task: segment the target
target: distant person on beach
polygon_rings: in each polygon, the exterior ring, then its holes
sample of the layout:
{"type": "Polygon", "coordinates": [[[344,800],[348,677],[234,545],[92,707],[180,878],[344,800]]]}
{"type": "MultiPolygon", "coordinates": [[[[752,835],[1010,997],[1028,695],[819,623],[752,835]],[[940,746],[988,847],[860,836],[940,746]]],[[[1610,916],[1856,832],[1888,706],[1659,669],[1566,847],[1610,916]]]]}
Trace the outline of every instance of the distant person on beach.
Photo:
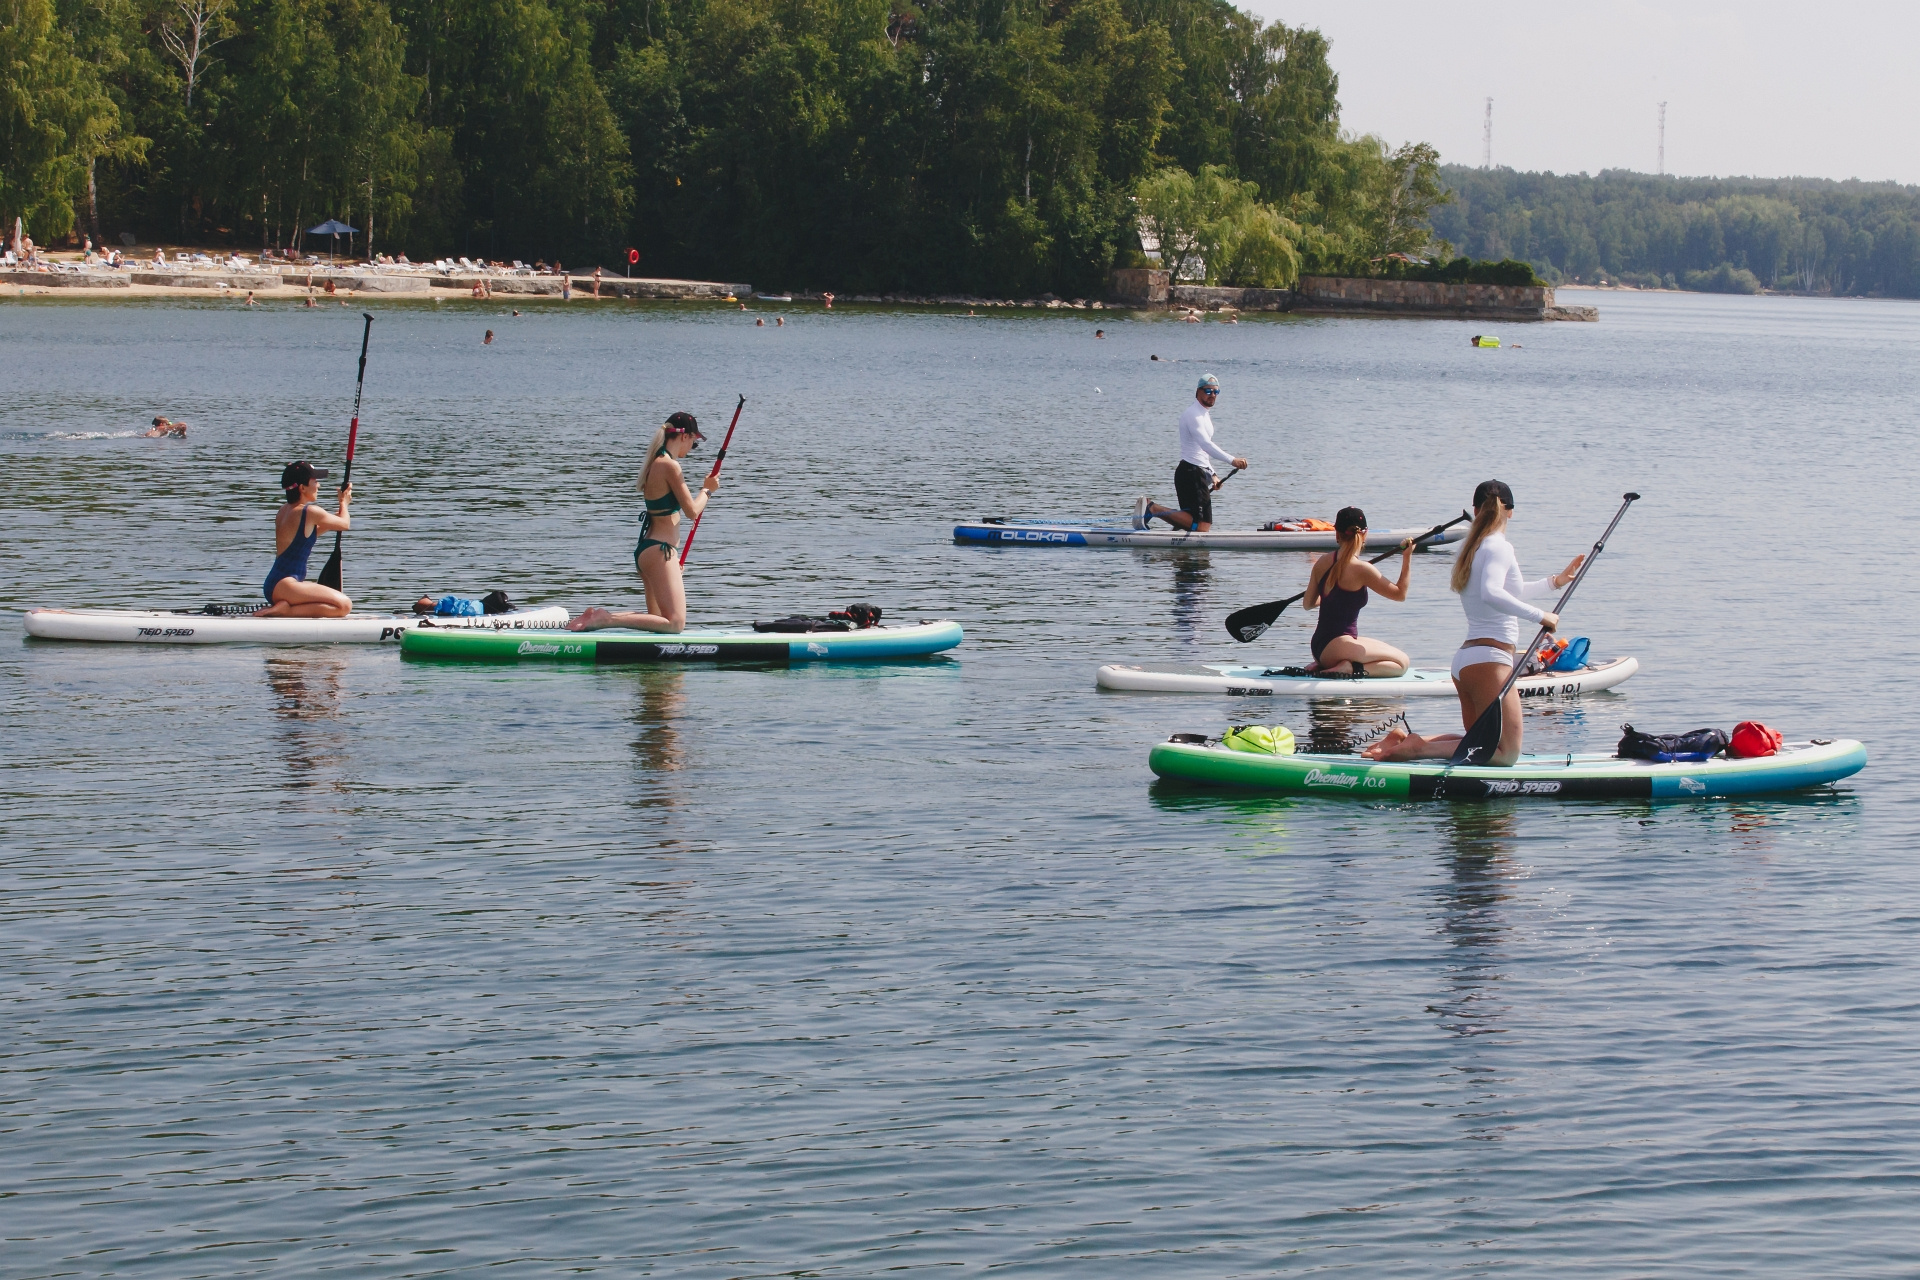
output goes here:
{"type": "Polygon", "coordinates": [[[1228,462],[1237,471],[1249,466],[1246,459],[1232,455],[1214,443],[1210,412],[1220,392],[1218,379],[1209,373],[1199,379],[1193,404],[1188,405],[1180,420],[1181,459],[1175,470],[1175,487],[1180,506],[1177,510],[1160,506],[1144,495],[1137,500],[1133,526],[1143,530],[1156,517],[1184,531],[1208,532],[1212,523],[1211,494],[1223,483],[1212,470],[1212,459],[1228,462]]]}
{"type": "Polygon", "coordinates": [[[599,265],[594,268],[593,278],[592,295],[596,299],[601,296],[600,292],[602,269],[599,265]]]}
{"type": "Polygon", "coordinates": [[[693,415],[677,411],[653,434],[638,482],[646,510],[640,515],[641,535],[634,549],[634,564],[644,584],[646,612],[614,612],[599,606],[590,607],[567,625],[570,631],[623,627],[653,632],[678,633],[686,626],[686,599],[677,554],[679,541],[677,536],[683,514],[697,519],[721,482],[710,473],[697,493],[689,489],[680,463],[704,438],[693,415]]]}
{"type": "Polygon", "coordinates": [[[351,611],[352,600],[340,591],[306,580],[310,555],[321,532],[350,530],[351,485],[343,485],[338,492],[338,513],[329,513],[317,504],[318,484],[328,473],[298,460],[284,468],[281,482],[287,500],[275,517],[277,554],[262,589],[269,604],[254,616],[264,617],[343,617],[351,611]]]}
{"type": "Polygon", "coordinates": [[[176,423],[163,416],[156,416],[147,432],[141,433],[142,438],[157,438],[170,436],[180,438],[185,438],[188,426],[184,422],[176,423]]]}

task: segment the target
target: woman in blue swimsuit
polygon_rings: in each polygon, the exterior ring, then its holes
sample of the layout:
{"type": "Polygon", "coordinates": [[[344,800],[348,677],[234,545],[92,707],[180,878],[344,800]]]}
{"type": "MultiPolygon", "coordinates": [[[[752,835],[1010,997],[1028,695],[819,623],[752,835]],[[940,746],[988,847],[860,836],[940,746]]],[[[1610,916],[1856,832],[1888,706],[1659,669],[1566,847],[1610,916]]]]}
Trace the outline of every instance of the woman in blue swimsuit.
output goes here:
{"type": "Polygon", "coordinates": [[[342,486],[338,494],[338,514],[327,512],[316,502],[320,480],[328,474],[304,461],[296,461],[283,469],[282,484],[287,501],[275,516],[277,555],[262,588],[269,605],[256,613],[257,617],[345,617],[352,609],[352,600],[340,591],[306,580],[310,556],[321,532],[351,529],[349,510],[351,485],[342,486]]]}
{"type": "Polygon", "coordinates": [[[620,627],[663,633],[678,633],[685,628],[686,604],[678,556],[678,530],[682,513],[697,518],[720,482],[709,474],[698,493],[689,489],[680,462],[704,439],[692,414],[676,411],[653,436],[638,483],[645,505],[634,558],[645,589],[646,612],[615,612],[599,606],[590,607],[567,625],[572,631],[620,627]]]}

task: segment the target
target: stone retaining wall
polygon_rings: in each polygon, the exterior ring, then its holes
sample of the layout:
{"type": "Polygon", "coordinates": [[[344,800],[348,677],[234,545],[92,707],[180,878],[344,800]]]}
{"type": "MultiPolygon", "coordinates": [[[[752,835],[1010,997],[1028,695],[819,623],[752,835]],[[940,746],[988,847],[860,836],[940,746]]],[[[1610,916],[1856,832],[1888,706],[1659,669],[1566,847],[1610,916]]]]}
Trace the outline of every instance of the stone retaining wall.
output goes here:
{"type": "Polygon", "coordinates": [[[126,274],[90,274],[20,270],[0,271],[0,282],[14,284],[47,287],[90,288],[127,288],[131,282],[126,274]]]}
{"type": "Polygon", "coordinates": [[[1597,321],[1596,307],[1556,305],[1551,287],[1482,285],[1314,276],[1302,277],[1292,290],[1279,290],[1174,284],[1165,270],[1121,269],[1112,272],[1112,297],[1123,304],[1149,308],[1168,307],[1284,312],[1315,315],[1380,315],[1534,321],[1556,320],[1597,321]]]}
{"type": "Polygon", "coordinates": [[[246,290],[274,289],[291,282],[286,278],[274,275],[259,275],[213,272],[196,273],[188,272],[146,272],[136,271],[131,273],[131,284],[146,286],[210,289],[219,287],[224,284],[231,288],[246,290]]]}

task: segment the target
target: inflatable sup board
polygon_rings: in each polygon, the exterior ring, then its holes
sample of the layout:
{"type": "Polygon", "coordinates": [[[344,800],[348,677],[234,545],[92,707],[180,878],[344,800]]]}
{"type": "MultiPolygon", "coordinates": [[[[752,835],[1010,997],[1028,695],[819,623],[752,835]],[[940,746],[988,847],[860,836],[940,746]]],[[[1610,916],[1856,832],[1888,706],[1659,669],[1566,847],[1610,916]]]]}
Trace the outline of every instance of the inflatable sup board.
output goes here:
{"type": "Polygon", "coordinates": [[[261,618],[246,614],[209,613],[203,610],[68,609],[36,608],[27,610],[23,622],[28,635],[44,639],[147,644],[261,644],[265,645],[370,644],[398,642],[404,633],[417,628],[507,631],[563,626],[570,616],[564,607],[556,605],[474,617],[445,617],[404,614],[352,613],[343,618],[261,618]]]}
{"type": "MultiPolygon", "coordinates": [[[[988,517],[977,522],[956,524],[952,538],[957,544],[995,546],[1124,548],[1171,548],[1270,551],[1327,551],[1338,546],[1333,530],[1224,530],[1217,528],[1205,533],[1190,533],[1163,527],[1141,530],[1133,529],[1130,519],[1082,522],[988,517]]],[[[1366,547],[1384,550],[1429,532],[1426,527],[1370,530],[1366,547]]],[[[1457,526],[1431,538],[1421,549],[1461,539],[1466,526],[1457,526]]]]}
{"type": "MultiPolygon", "coordinates": [[[[1449,671],[1414,669],[1398,677],[1356,678],[1286,675],[1283,668],[1219,664],[1183,665],[1161,664],[1105,664],[1096,670],[1096,687],[1112,691],[1287,698],[1366,698],[1453,697],[1456,689],[1449,671]]],[[[1523,698],[1565,698],[1616,687],[1637,672],[1639,665],[1634,657],[1622,657],[1564,672],[1544,672],[1520,678],[1515,685],[1523,698]]]]}
{"type": "Polygon", "coordinates": [[[1566,800],[1598,798],[1681,800],[1780,792],[1830,784],[1860,771],[1868,761],[1865,746],[1854,739],[1785,744],[1774,756],[1746,759],[1716,758],[1705,762],[1660,764],[1602,754],[1523,755],[1513,767],[1452,766],[1443,760],[1384,764],[1353,755],[1268,755],[1232,750],[1209,742],[1166,741],[1152,747],[1148,765],[1157,776],[1195,783],[1289,794],[1384,800],[1480,800],[1514,798],[1566,800]]]}
{"type": "Polygon", "coordinates": [[[570,663],[600,666],[700,662],[784,665],[811,662],[876,662],[925,656],[956,647],[964,637],[958,622],[937,621],[915,625],[885,626],[841,632],[767,633],[745,630],[686,631],[669,634],[614,628],[580,632],[549,630],[502,633],[434,628],[410,629],[402,639],[402,652],[407,657],[465,661],[570,663]]]}

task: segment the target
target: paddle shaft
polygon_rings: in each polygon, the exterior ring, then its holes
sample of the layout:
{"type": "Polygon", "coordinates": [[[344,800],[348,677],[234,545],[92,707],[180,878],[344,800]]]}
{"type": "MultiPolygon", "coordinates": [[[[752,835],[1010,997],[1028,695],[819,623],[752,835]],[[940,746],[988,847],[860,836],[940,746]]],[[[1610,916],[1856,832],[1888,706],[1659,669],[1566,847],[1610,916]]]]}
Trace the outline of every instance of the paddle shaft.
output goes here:
{"type": "MultiPolygon", "coordinates": [[[[349,485],[357,439],[358,422],[364,385],[364,377],[372,320],[371,313],[363,313],[364,320],[362,349],[359,358],[355,402],[350,427],[349,440],[340,488],[344,491],[349,485]]],[[[335,545],[318,578],[319,584],[340,591],[342,578],[342,531],[336,531],[335,545]]]]}
{"type": "MultiPolygon", "coordinates": [[[[709,474],[709,478],[715,478],[719,474],[744,405],[745,396],[740,394],[728,431],[709,474]]],[[[679,564],[684,567],[706,506],[703,501],[701,512],[696,514],[681,549],[679,564]]]]}
{"type": "MultiPolygon", "coordinates": [[[[1542,626],[1523,653],[1516,654],[1513,666],[1496,699],[1483,712],[1457,746],[1451,764],[1479,764],[1498,746],[1502,721],[1502,707],[1527,662],[1549,633],[1548,627],[1542,626]]],[[[1557,618],[1604,549],[1605,545],[1633,502],[1641,497],[1636,491],[1624,494],[1621,506],[1601,536],[1593,546],[1558,600],[1553,611],[1557,618]]]]}
{"type": "MultiPolygon", "coordinates": [[[[1303,599],[1307,592],[1303,591],[1286,599],[1238,611],[1227,619],[1227,629],[1238,641],[1249,642],[1258,638],[1287,607],[1303,599]],[[1235,627],[1234,619],[1241,618],[1243,627],[1248,625],[1245,620],[1250,613],[1255,615],[1253,621],[1258,623],[1257,629],[1250,628],[1245,635],[1235,627]]],[[[1417,547],[1453,526],[1471,518],[1470,513],[1463,511],[1460,516],[1435,526],[1413,540],[1412,545],[1417,547]]],[[[1395,547],[1368,559],[1367,563],[1377,565],[1403,549],[1395,547]]]]}

